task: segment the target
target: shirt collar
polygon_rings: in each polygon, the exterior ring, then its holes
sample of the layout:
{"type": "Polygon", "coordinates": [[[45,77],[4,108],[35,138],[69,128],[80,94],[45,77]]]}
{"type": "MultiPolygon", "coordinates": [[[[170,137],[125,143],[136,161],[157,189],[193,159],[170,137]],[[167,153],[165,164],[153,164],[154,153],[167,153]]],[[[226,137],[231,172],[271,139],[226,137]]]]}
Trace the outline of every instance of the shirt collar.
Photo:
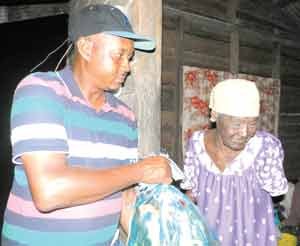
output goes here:
{"type": "MultiPolygon", "coordinates": [[[[71,93],[71,94],[73,97],[77,97],[84,101],[89,105],[90,105],[86,100],[83,95],[77,83],[74,79],[73,74],[73,72],[70,66],[68,64],[65,68],[59,71],[59,74],[63,80],[63,81],[68,88],[71,93]]],[[[105,103],[101,109],[102,111],[106,112],[111,111],[118,106],[117,101],[117,100],[115,96],[111,93],[109,92],[105,92],[105,103]]]]}
{"type": "Polygon", "coordinates": [[[72,95],[73,96],[78,97],[85,100],[85,99],[78,85],[74,79],[73,74],[73,73],[70,66],[68,64],[65,68],[59,71],[59,74],[68,88],[72,95]]]}

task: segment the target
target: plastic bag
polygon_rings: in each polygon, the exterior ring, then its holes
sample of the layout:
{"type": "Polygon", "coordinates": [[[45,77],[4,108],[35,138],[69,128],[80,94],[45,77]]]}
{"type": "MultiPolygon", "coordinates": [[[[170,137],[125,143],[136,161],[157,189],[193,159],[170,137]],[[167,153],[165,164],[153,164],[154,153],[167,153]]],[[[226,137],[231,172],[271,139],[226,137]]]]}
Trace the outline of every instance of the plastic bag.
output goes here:
{"type": "Polygon", "coordinates": [[[130,246],[212,246],[219,245],[216,235],[209,229],[204,219],[200,214],[198,209],[187,196],[175,187],[170,185],[156,184],[158,185],[141,185],[139,188],[137,198],[135,204],[135,210],[131,222],[128,235],[127,245],[130,246]]]}

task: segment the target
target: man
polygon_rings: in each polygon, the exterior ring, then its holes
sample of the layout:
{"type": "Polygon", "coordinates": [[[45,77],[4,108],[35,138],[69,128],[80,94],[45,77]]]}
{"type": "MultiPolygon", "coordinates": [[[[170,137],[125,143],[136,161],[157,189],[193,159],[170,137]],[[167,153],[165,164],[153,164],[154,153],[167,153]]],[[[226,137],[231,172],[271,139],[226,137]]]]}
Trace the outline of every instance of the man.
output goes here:
{"type": "Polygon", "coordinates": [[[188,194],[197,204],[200,210],[207,219],[210,226],[217,231],[220,243],[225,246],[233,245],[244,246],[269,246],[276,245],[276,234],[271,196],[277,196],[287,192],[287,183],[282,166],[283,158],[283,150],[280,142],[275,136],[263,131],[257,131],[257,123],[259,115],[260,101],[258,90],[254,82],[238,79],[229,79],[219,83],[212,89],[210,100],[211,120],[216,122],[216,128],[204,131],[198,131],[194,133],[190,140],[184,166],[185,173],[187,178],[182,184],[182,188],[189,190],[188,194]]]}
{"type": "Polygon", "coordinates": [[[11,245],[110,245],[117,229],[121,207],[121,191],[137,183],[171,183],[171,172],[167,159],[159,156],[150,157],[137,162],[137,129],[133,112],[110,92],[119,89],[130,71],[130,62],[134,54],[134,48],[145,50],[153,49],[153,42],[134,33],[126,16],[115,7],[106,5],[91,5],[73,12],[69,20],[69,38],[74,44],[74,56],[70,65],[58,72],[36,73],[29,75],[21,81],[15,92],[11,115],[11,137],[13,153],[12,159],[15,166],[15,175],[5,214],[2,236],[2,246],[11,245]]]}

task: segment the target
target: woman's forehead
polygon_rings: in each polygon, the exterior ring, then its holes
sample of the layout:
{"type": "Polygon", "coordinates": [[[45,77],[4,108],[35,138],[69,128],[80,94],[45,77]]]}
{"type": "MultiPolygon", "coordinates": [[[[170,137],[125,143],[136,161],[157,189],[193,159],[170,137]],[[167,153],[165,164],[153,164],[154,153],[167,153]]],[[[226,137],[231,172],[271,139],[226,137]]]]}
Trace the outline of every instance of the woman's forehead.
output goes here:
{"type": "Polygon", "coordinates": [[[220,114],[221,117],[227,120],[232,121],[242,121],[240,122],[245,121],[249,122],[252,121],[257,121],[258,119],[258,117],[240,117],[223,114],[220,114]]]}

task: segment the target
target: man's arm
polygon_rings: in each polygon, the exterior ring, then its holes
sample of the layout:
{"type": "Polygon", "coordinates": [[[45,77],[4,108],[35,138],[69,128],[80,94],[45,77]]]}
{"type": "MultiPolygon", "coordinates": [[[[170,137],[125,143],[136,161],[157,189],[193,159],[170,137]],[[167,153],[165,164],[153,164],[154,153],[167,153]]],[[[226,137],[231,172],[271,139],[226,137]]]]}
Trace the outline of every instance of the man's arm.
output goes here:
{"type": "Polygon", "coordinates": [[[29,154],[25,154],[21,157],[23,162],[34,202],[36,207],[41,211],[46,212],[61,208],[69,207],[92,202],[99,200],[113,193],[139,182],[150,183],[171,183],[171,171],[167,159],[160,157],[149,157],[137,163],[109,169],[94,169],[75,167],[69,166],[65,155],[46,152],[36,152],[29,154]]]}
{"type": "Polygon", "coordinates": [[[129,229],[130,225],[129,224],[134,211],[134,207],[136,198],[136,193],[134,189],[135,188],[129,188],[122,192],[122,207],[120,220],[120,224],[126,234],[128,234],[129,229]]]}

